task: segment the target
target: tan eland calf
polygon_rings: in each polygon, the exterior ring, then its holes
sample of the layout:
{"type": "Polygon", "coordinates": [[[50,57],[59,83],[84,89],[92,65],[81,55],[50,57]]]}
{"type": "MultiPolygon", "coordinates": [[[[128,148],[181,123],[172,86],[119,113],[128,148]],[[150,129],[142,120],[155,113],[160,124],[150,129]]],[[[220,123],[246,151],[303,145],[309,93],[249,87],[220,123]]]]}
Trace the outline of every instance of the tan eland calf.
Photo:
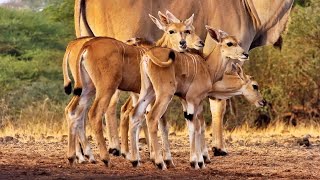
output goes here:
{"type": "MultiPolygon", "coordinates": [[[[208,26],[207,29],[212,39],[216,41],[217,45],[208,56],[205,61],[201,56],[187,53],[183,54],[177,53],[169,49],[156,47],[148,50],[143,58],[141,65],[141,88],[139,100],[131,115],[130,126],[130,138],[132,155],[132,159],[133,166],[137,166],[140,160],[137,143],[138,131],[141,121],[142,116],[147,106],[155,99],[155,102],[147,116],[147,121],[151,143],[155,154],[151,155],[159,169],[166,169],[159,144],[157,139],[158,121],[166,110],[174,94],[185,100],[185,116],[188,121],[190,144],[190,163],[195,168],[204,167],[200,138],[201,132],[201,125],[197,118],[198,114],[201,113],[201,105],[203,98],[208,97],[212,91],[213,84],[222,78],[228,64],[236,60],[244,61],[248,59],[248,55],[239,45],[237,39],[220,30],[215,30],[208,26]]],[[[263,101],[262,97],[254,99],[257,101],[263,101]]]]}
{"type": "MultiPolygon", "coordinates": [[[[103,162],[108,166],[109,157],[103,135],[102,126],[102,115],[106,112],[111,98],[117,89],[126,91],[130,91],[140,93],[140,67],[139,69],[140,60],[146,49],[141,47],[131,46],[111,38],[98,37],[89,41],[84,44],[78,58],[77,69],[75,76],[75,83],[74,96],[65,110],[67,118],[69,121],[69,147],[68,158],[71,164],[73,163],[76,158],[75,151],[76,131],[79,127],[79,124],[83,124],[83,118],[85,114],[83,110],[87,108],[89,103],[89,99],[95,94],[95,99],[91,108],[88,114],[89,120],[93,125],[95,136],[97,140],[100,151],[100,156],[103,162]]],[[[204,45],[199,37],[195,35],[194,27],[192,26],[193,20],[193,15],[185,21],[178,21],[169,11],[166,16],[162,16],[165,20],[159,20],[150,15],[151,18],[158,27],[165,32],[162,38],[157,43],[158,46],[169,47],[180,52],[186,51],[189,43],[200,49],[204,45]]],[[[118,130],[113,125],[117,123],[108,121],[107,124],[111,130],[118,130]]]]}

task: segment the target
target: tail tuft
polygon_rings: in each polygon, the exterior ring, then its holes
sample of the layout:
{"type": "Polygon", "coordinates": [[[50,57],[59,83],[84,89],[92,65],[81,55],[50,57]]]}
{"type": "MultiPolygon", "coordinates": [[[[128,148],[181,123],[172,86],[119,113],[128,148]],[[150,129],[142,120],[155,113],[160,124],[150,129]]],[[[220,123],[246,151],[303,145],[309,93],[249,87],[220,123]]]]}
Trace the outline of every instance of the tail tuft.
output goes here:
{"type": "Polygon", "coordinates": [[[169,54],[169,59],[172,59],[173,62],[175,59],[175,55],[174,51],[171,50],[169,54]]]}
{"type": "Polygon", "coordinates": [[[76,96],[80,96],[82,92],[82,88],[75,88],[73,92],[74,95],[76,96]]]}
{"type": "Polygon", "coordinates": [[[72,89],[71,82],[66,86],[65,85],[64,90],[67,95],[70,95],[72,91],[72,89]]]}

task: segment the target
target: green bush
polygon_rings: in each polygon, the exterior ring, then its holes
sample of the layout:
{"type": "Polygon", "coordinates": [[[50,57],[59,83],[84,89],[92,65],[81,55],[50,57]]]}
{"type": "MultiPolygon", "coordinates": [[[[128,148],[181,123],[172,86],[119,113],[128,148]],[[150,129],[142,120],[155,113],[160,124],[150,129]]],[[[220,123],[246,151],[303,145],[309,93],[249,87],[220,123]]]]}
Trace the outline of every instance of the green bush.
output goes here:
{"type": "MultiPolygon", "coordinates": [[[[69,98],[63,92],[61,64],[65,47],[70,40],[74,38],[73,19],[73,0],[48,0],[49,4],[42,12],[32,11],[17,11],[0,8],[0,109],[0,127],[3,127],[5,121],[12,123],[19,127],[19,121],[31,121],[33,108],[38,113],[33,117],[41,119],[41,112],[46,111],[47,116],[39,123],[57,123],[53,127],[63,127],[63,110],[69,98]],[[37,108],[43,102],[47,103],[45,109],[37,108]],[[56,121],[43,122],[51,118],[56,118],[56,121]]],[[[273,122],[282,120],[284,114],[291,113],[295,114],[295,118],[299,118],[301,122],[306,123],[315,121],[319,122],[319,110],[320,104],[319,95],[320,79],[319,75],[320,69],[320,25],[320,2],[316,0],[302,0],[294,2],[296,5],[292,11],[287,33],[283,37],[283,47],[281,51],[268,47],[257,48],[250,52],[250,61],[244,65],[246,73],[254,76],[259,83],[264,96],[272,106],[261,109],[257,109],[243,98],[232,98],[228,106],[225,123],[228,129],[233,129],[246,123],[253,124],[259,114],[267,114],[273,122]]],[[[183,128],[185,124],[180,103],[175,97],[168,110],[169,120],[177,129],[183,128]]],[[[208,103],[205,102],[204,115],[209,125],[211,116],[208,103]]],[[[128,94],[121,96],[120,102],[124,102],[128,94]]]]}

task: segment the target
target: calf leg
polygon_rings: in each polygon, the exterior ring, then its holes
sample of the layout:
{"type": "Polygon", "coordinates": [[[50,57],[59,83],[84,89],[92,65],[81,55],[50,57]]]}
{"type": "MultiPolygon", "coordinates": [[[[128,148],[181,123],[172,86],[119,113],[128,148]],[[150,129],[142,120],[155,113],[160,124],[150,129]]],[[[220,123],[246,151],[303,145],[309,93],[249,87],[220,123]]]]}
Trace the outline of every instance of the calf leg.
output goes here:
{"type": "MultiPolygon", "coordinates": [[[[86,136],[86,118],[87,117],[83,116],[82,117],[81,123],[79,123],[78,131],[77,132],[80,143],[78,143],[77,144],[79,147],[80,150],[80,144],[83,146],[81,146],[83,151],[81,154],[84,153],[85,157],[88,158],[90,163],[96,163],[96,161],[93,155],[93,153],[90,144],[87,139],[86,136]]],[[[89,108],[86,108],[86,112],[87,110],[89,108]]],[[[80,157],[79,160],[80,162],[80,157]]]]}
{"type": "Polygon", "coordinates": [[[149,87],[145,89],[142,87],[138,102],[135,106],[130,113],[130,122],[129,120],[130,128],[130,139],[131,159],[132,165],[135,167],[139,165],[140,158],[139,155],[139,149],[138,145],[139,135],[140,126],[141,126],[144,113],[148,105],[153,101],[155,96],[153,88],[150,85],[149,87]]]}
{"type": "Polygon", "coordinates": [[[69,131],[69,135],[68,146],[69,148],[68,153],[68,157],[70,164],[73,164],[77,156],[80,162],[84,162],[84,158],[79,147],[79,143],[77,141],[77,137],[81,137],[79,139],[83,146],[82,146],[91,157],[94,161],[94,158],[91,152],[91,149],[89,145],[85,136],[84,124],[83,124],[85,120],[85,116],[89,103],[90,98],[92,97],[92,93],[89,91],[84,91],[85,93],[79,97],[78,96],[74,96],[69,103],[65,109],[65,114],[68,121],[69,131]]]}
{"type": "Polygon", "coordinates": [[[158,168],[163,170],[166,169],[166,165],[164,163],[161,151],[161,149],[157,136],[158,126],[158,122],[165,112],[172,98],[172,95],[168,94],[157,94],[159,95],[154,104],[150,111],[147,115],[146,119],[150,137],[151,145],[154,149],[155,155],[155,163],[158,168]]]}
{"type": "Polygon", "coordinates": [[[190,151],[190,165],[195,169],[204,168],[203,158],[201,150],[201,127],[198,117],[197,119],[197,115],[199,112],[199,106],[200,102],[194,101],[189,101],[191,100],[187,101],[187,112],[185,115],[189,131],[190,151]]]}
{"type": "Polygon", "coordinates": [[[85,163],[85,161],[86,161],[84,156],[83,151],[81,144],[82,143],[80,143],[78,138],[76,138],[76,143],[75,141],[76,149],[76,157],[78,161],[79,164],[85,163]]]}
{"type": "Polygon", "coordinates": [[[170,145],[168,137],[169,133],[169,128],[168,123],[166,119],[166,112],[162,117],[159,122],[159,128],[161,132],[162,142],[162,146],[164,153],[163,151],[164,159],[165,164],[166,162],[167,167],[175,167],[174,163],[173,162],[170,150],[170,145]]]}
{"type": "Polygon", "coordinates": [[[205,163],[209,163],[211,162],[209,156],[208,150],[205,140],[205,131],[206,125],[205,120],[203,116],[203,113],[199,113],[201,114],[198,114],[198,118],[200,122],[201,128],[201,149],[203,156],[204,161],[205,163]]]}
{"type": "MultiPolygon", "coordinates": [[[[96,139],[100,152],[100,156],[101,160],[105,163],[106,166],[109,166],[109,155],[105,141],[103,134],[102,123],[102,117],[105,112],[105,108],[109,105],[111,99],[116,89],[99,89],[99,91],[97,90],[96,98],[95,99],[91,108],[90,109],[88,114],[89,120],[93,125],[94,132],[96,139]]],[[[109,87],[116,87],[114,86],[106,86],[109,87]]]]}
{"type": "Polygon", "coordinates": [[[120,123],[121,142],[121,151],[122,155],[126,158],[129,153],[128,140],[129,121],[129,114],[132,108],[133,108],[132,103],[132,99],[129,97],[125,103],[121,108],[120,123]]]}
{"type": "Polygon", "coordinates": [[[119,98],[120,91],[118,90],[117,90],[112,97],[105,115],[105,121],[106,119],[108,137],[109,147],[109,153],[113,154],[115,156],[120,156],[120,147],[118,131],[118,127],[116,113],[116,108],[119,98]]]}

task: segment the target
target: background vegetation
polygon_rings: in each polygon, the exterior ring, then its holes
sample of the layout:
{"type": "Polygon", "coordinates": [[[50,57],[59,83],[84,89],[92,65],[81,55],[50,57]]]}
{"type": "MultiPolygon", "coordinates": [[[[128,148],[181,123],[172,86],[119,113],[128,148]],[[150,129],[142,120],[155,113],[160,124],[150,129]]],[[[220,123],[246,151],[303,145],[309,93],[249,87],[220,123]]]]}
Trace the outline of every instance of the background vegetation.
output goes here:
{"type": "MultiPolygon", "coordinates": [[[[22,1],[16,0],[16,3],[25,2],[18,11],[9,7],[17,8],[16,4],[6,4],[5,8],[0,8],[0,132],[5,133],[13,133],[46,134],[65,133],[66,125],[63,115],[64,108],[70,98],[64,94],[63,87],[61,66],[63,54],[68,41],[74,38],[73,19],[73,6],[74,0],[52,0],[22,1]]],[[[288,126],[301,125],[313,125],[319,123],[319,91],[320,79],[319,75],[320,26],[320,2],[316,0],[300,0],[295,2],[295,6],[291,14],[291,20],[288,25],[287,33],[283,37],[283,47],[281,51],[269,47],[257,48],[250,52],[251,60],[245,66],[247,74],[253,75],[258,82],[265,97],[269,101],[269,106],[263,109],[257,109],[248,103],[242,98],[233,98],[229,104],[225,124],[228,130],[243,126],[259,128],[267,125],[274,126],[279,122],[285,122],[288,126]]],[[[171,124],[178,129],[184,127],[184,122],[179,102],[175,101],[171,105],[169,111],[171,124]]],[[[210,123],[210,113],[207,103],[205,113],[206,120],[210,123]]],[[[127,94],[121,97],[121,102],[123,102],[127,94]]]]}

